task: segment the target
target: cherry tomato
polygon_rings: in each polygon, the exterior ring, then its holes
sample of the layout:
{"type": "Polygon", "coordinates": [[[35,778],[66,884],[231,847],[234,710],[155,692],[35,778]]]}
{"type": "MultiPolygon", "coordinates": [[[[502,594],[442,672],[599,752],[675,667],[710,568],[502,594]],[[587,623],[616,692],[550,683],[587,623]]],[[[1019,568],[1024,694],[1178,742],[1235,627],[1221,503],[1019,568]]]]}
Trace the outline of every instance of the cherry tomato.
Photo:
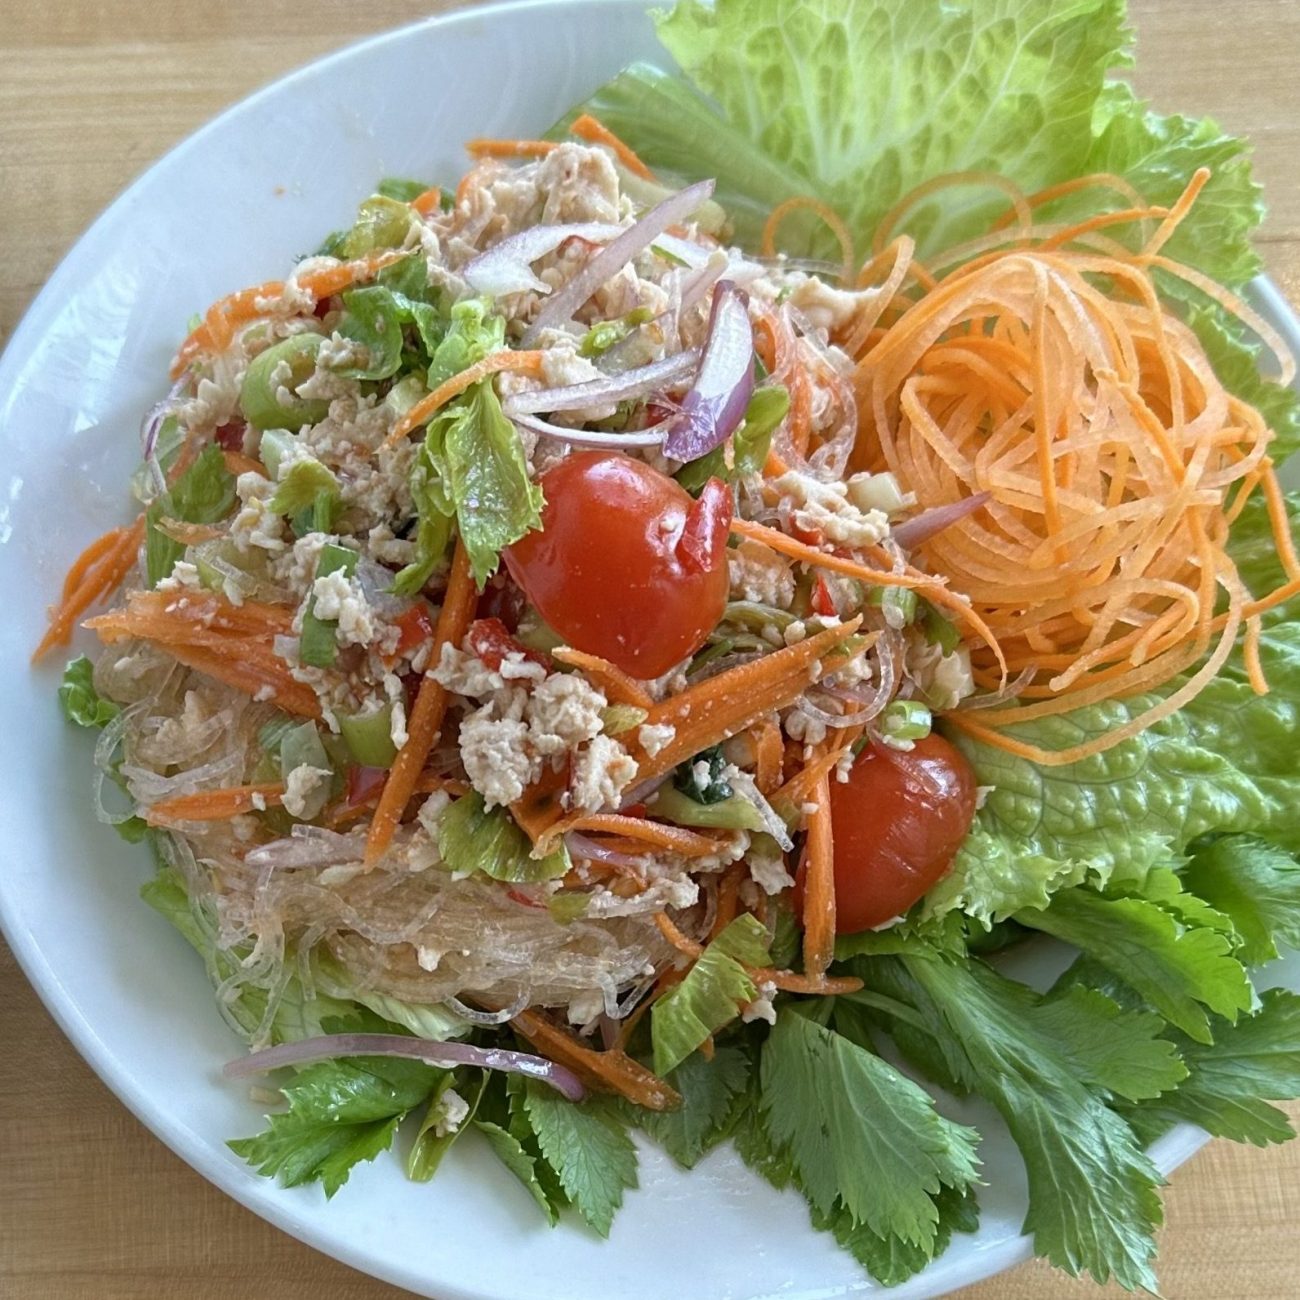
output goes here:
{"type": "Polygon", "coordinates": [[[428,607],[421,601],[413,604],[394,621],[399,630],[399,637],[396,647],[396,654],[406,654],[433,638],[435,628],[434,621],[428,607]]]}
{"type": "Polygon", "coordinates": [[[540,481],[546,497],[541,530],[531,532],[504,552],[509,571],[545,621],[574,648],[606,658],[637,679],[658,677],[699,649],[722,615],[728,594],[726,544],[732,513],[731,491],[720,480],[709,480],[697,501],[659,470],[615,452],[588,452],[571,455],[546,472],[540,481]]]}
{"type": "Polygon", "coordinates": [[[493,617],[476,619],[471,625],[465,639],[468,648],[475,655],[491,670],[498,671],[508,655],[516,651],[526,659],[549,668],[549,662],[546,656],[527,648],[510,634],[501,619],[493,617]]]}
{"type": "Polygon", "coordinates": [[[830,782],[837,933],[848,934],[875,927],[906,912],[948,870],[971,825],[975,811],[976,781],[967,759],[945,739],[932,733],[906,752],[882,746],[867,747],[857,759],[845,784],[834,779],[830,782]]]}

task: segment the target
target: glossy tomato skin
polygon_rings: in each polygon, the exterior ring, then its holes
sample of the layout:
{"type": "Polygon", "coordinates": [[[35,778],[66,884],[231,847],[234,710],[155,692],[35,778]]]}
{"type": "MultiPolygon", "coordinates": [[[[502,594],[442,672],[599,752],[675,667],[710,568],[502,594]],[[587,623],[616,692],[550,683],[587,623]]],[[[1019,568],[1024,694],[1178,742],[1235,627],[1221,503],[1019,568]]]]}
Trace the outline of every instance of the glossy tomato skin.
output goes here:
{"type": "Polygon", "coordinates": [[[719,480],[710,480],[696,501],[672,479],[648,465],[612,451],[576,452],[546,471],[540,480],[545,496],[541,527],[505,550],[508,571],[546,622],[574,648],[603,657],[640,680],[658,677],[699,649],[723,614],[729,587],[726,547],[732,512],[731,491],[719,480]]]}
{"type": "Polygon", "coordinates": [[[949,868],[969,829],[975,812],[977,780],[965,756],[941,736],[931,734],[905,753],[878,744],[865,749],[855,762],[847,782],[830,781],[837,933],[848,934],[878,926],[906,912],[949,868]]]}

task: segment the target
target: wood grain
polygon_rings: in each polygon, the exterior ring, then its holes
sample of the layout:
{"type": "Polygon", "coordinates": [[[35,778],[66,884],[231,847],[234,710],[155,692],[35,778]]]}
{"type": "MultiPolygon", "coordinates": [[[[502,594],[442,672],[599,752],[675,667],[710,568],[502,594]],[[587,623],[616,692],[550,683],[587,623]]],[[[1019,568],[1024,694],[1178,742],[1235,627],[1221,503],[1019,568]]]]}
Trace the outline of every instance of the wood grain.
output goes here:
{"type": "MultiPolygon", "coordinates": [[[[409,0],[315,0],[308,6],[236,0],[198,7],[190,0],[4,0],[0,47],[0,342],[77,235],[133,176],[218,111],[274,77],[350,40],[453,5],[409,0]]],[[[405,1293],[355,1273],[278,1232],[208,1185],[154,1138],[115,1100],[67,1044],[0,943],[0,1297],[4,1300],[226,1300],[385,1300],[405,1293]]],[[[1252,137],[1271,209],[1260,244],[1269,270],[1293,301],[1300,299],[1300,108],[1300,5],[1291,0],[1131,0],[1140,39],[1139,89],[1163,108],[1213,114],[1225,128],[1252,137]]],[[[1300,1144],[1261,1152],[1217,1142],[1172,1178],[1160,1261],[1165,1294],[1176,1300],[1292,1300],[1300,1291],[1300,1144]]],[[[1121,1293],[1069,1280],[1035,1263],[959,1294],[963,1300],[1074,1300],[1121,1293]]]]}

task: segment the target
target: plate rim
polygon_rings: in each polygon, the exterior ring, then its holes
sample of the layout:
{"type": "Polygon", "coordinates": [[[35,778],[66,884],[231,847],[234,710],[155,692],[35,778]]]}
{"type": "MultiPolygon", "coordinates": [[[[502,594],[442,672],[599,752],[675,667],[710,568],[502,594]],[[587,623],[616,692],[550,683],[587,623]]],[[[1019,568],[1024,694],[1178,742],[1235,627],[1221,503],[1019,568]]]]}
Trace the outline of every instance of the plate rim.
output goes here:
{"type": "MultiPolygon", "coordinates": [[[[133,1077],[100,1042],[98,1031],[65,990],[39,944],[17,922],[4,877],[0,875],[0,929],[20,970],[61,1032],[95,1075],[148,1131],[208,1183],[290,1237],[347,1266],[420,1295],[429,1295],[430,1278],[393,1261],[368,1254],[323,1225],[299,1217],[277,1183],[268,1178],[249,1183],[239,1165],[214,1159],[209,1145],[173,1120],[167,1112],[151,1104],[137,1086],[133,1077]]],[[[555,8],[611,6],[644,12],[653,6],[645,0],[491,0],[428,16],[359,38],[297,66],[234,101],[148,163],[77,236],[24,311],[0,353],[0,394],[12,391],[12,373],[47,330],[81,252],[131,202],[153,174],[177,157],[198,149],[229,120],[299,80],[317,76],[330,66],[390,43],[399,43],[415,32],[478,23],[494,24],[514,12],[555,8]]],[[[1022,1232],[971,1254],[970,1268],[955,1285],[963,1288],[988,1279],[1033,1258],[1032,1238],[1022,1232]]],[[[1292,349],[1300,356],[1300,317],[1274,280],[1262,273],[1252,281],[1247,291],[1292,349]]],[[[1186,1162],[1211,1140],[1205,1130],[1180,1122],[1148,1150],[1165,1176],[1186,1162]]],[[[437,1283],[439,1300],[484,1300],[485,1293],[437,1283]]]]}

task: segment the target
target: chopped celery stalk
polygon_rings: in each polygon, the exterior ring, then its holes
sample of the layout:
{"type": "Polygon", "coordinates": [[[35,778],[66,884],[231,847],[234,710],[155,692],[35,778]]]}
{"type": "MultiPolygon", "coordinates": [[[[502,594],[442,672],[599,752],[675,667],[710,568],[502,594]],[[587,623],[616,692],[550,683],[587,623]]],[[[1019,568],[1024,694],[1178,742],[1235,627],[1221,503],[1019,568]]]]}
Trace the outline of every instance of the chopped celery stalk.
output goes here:
{"type": "MultiPolygon", "coordinates": [[[[280,742],[280,778],[286,782],[294,770],[305,765],[333,775],[334,769],[314,722],[308,721],[289,728],[283,735],[280,742]]],[[[310,820],[318,816],[330,798],[332,781],[321,781],[305,801],[300,820],[310,820]]]]}
{"type": "Polygon", "coordinates": [[[895,629],[901,629],[915,621],[919,607],[917,594],[912,589],[897,587],[875,587],[868,593],[868,603],[881,609],[887,625],[895,629]]]}
{"type": "Polygon", "coordinates": [[[267,472],[268,477],[273,481],[278,479],[282,460],[284,456],[299,445],[294,435],[284,429],[273,428],[262,431],[259,447],[259,455],[267,472]]]}
{"type": "Polygon", "coordinates": [[[561,925],[568,924],[586,914],[590,901],[590,894],[580,891],[562,891],[548,897],[546,905],[553,919],[561,925]]]}
{"type": "Polygon", "coordinates": [[[317,354],[324,340],[318,334],[306,333],[290,336],[261,353],[249,364],[240,392],[240,409],[249,423],[259,430],[274,429],[294,430],[323,420],[328,412],[328,402],[317,399],[302,399],[295,396],[297,387],[308,380],[315,371],[317,354]],[[283,404],[277,399],[277,391],[282,387],[290,393],[290,400],[283,404]],[[288,367],[288,376],[283,378],[282,363],[288,367]]]}
{"type": "Polygon", "coordinates": [[[269,754],[279,755],[281,742],[288,731],[299,725],[296,719],[286,714],[281,714],[265,724],[259,730],[257,736],[259,747],[269,754]]]}
{"type": "MultiPolygon", "coordinates": [[[[315,599],[304,616],[300,640],[299,657],[302,663],[316,667],[327,667],[333,664],[337,655],[336,620],[321,620],[315,613],[315,599]]],[[[315,577],[323,577],[340,570],[350,577],[355,571],[359,557],[357,552],[330,542],[321,548],[315,577]]]]}
{"type": "Polygon", "coordinates": [[[702,804],[675,787],[672,783],[665,783],[647,802],[648,809],[655,817],[684,826],[760,831],[764,829],[764,822],[752,804],[742,797],[734,794],[718,803],[702,804]]]}
{"type": "Polygon", "coordinates": [[[376,194],[362,203],[359,208],[357,221],[338,241],[338,256],[345,259],[357,258],[381,248],[400,247],[404,241],[411,225],[412,213],[408,203],[382,194],[376,194]]]}
{"type": "Polygon", "coordinates": [[[566,644],[565,640],[548,625],[539,618],[534,617],[521,622],[514,636],[519,643],[529,649],[546,653],[566,644]]]}
{"type": "Polygon", "coordinates": [[[914,741],[922,739],[930,734],[932,722],[930,709],[918,700],[895,700],[888,705],[880,717],[879,730],[884,739],[896,741],[914,741]]]}
{"type": "Polygon", "coordinates": [[[363,766],[389,768],[396,756],[397,750],[391,738],[392,708],[391,702],[377,710],[353,715],[338,713],[339,728],[353,762],[363,766]]]}
{"type": "Polygon", "coordinates": [[[646,710],[631,705],[621,704],[612,704],[601,710],[602,726],[605,734],[612,736],[622,734],[640,725],[648,716],[646,710]]]}

